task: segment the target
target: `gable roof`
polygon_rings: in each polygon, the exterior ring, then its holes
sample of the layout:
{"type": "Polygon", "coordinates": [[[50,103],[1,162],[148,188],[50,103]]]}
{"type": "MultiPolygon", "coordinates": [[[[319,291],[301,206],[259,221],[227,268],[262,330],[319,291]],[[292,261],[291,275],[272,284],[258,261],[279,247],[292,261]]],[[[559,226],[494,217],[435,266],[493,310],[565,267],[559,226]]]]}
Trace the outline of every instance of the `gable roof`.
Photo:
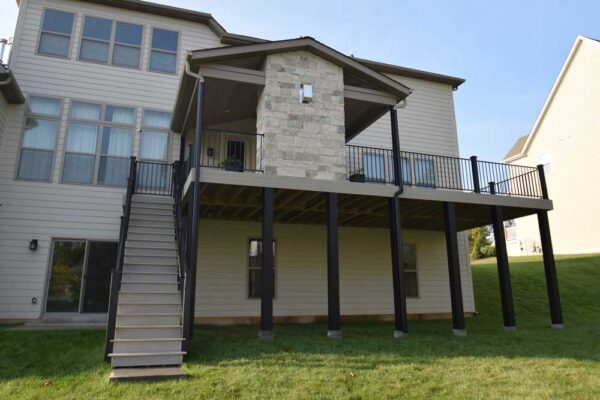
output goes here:
{"type": "MultiPolygon", "coordinates": [[[[515,154],[511,154],[512,150],[506,155],[503,161],[506,162],[512,162],[526,156],[528,150],[536,136],[547,112],[552,102],[562,83],[565,76],[568,71],[577,52],[583,42],[591,43],[596,46],[600,46],[600,42],[597,40],[582,36],[578,36],[575,41],[563,65],[557,78],[554,83],[548,96],[530,132],[526,137],[525,143],[521,147],[520,151],[516,152],[515,154]]],[[[512,146],[515,148],[516,143],[512,146]]],[[[517,142],[522,139],[521,137],[517,142]]]]}
{"type": "Polygon", "coordinates": [[[13,104],[22,104],[25,102],[25,98],[12,72],[2,64],[0,62],[0,91],[8,103],[13,104]]]}
{"type": "Polygon", "coordinates": [[[505,160],[517,155],[520,154],[524,146],[529,135],[525,135],[520,137],[515,141],[515,142],[511,148],[504,157],[503,159],[505,160]]]}
{"type": "Polygon", "coordinates": [[[385,91],[394,95],[400,101],[410,94],[411,90],[404,85],[364,65],[353,58],[345,55],[332,48],[327,46],[311,37],[302,37],[302,38],[241,45],[191,51],[190,63],[195,64],[201,62],[217,62],[240,58],[263,56],[270,54],[297,51],[301,50],[308,51],[347,70],[385,91]]]}

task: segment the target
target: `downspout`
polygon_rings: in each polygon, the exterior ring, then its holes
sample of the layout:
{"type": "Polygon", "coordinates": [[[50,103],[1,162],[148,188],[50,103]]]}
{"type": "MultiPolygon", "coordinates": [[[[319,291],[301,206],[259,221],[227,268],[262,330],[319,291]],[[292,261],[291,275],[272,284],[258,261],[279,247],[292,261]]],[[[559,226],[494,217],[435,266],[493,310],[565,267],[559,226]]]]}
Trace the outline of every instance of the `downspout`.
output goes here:
{"type": "Polygon", "coordinates": [[[407,101],[405,97],[404,99],[391,109],[392,128],[393,142],[395,155],[398,159],[398,170],[397,181],[398,189],[393,196],[395,201],[399,199],[399,195],[403,193],[403,183],[401,167],[401,156],[399,142],[399,136],[397,118],[396,109],[404,109],[407,105],[407,101]]]}

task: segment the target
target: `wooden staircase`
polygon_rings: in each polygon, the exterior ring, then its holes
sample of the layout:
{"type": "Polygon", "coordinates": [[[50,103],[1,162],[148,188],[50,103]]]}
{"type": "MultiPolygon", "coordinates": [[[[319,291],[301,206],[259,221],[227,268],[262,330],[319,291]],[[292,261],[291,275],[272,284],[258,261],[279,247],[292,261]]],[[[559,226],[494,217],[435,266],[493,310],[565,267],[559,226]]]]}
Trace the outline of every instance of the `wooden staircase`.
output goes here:
{"type": "Polygon", "coordinates": [[[145,379],[161,378],[152,374],[148,368],[157,368],[156,371],[167,371],[168,377],[181,376],[164,366],[178,367],[182,364],[185,353],[182,349],[184,338],[182,327],[183,320],[182,295],[178,280],[178,254],[175,227],[174,198],[167,196],[133,194],[131,201],[131,208],[124,251],[123,268],[118,297],[115,328],[112,343],[112,352],[108,353],[113,371],[110,379],[119,379],[120,375],[132,380],[139,376],[145,379]],[[140,369],[138,374],[131,368],[140,369]]]}

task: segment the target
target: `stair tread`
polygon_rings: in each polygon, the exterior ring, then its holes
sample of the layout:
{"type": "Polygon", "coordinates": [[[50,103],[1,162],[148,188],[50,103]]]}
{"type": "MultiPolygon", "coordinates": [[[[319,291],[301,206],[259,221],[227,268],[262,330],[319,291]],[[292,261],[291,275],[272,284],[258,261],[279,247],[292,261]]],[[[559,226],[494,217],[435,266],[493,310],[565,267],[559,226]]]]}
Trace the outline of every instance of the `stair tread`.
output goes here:
{"type": "Polygon", "coordinates": [[[144,329],[148,329],[161,328],[159,329],[166,328],[180,328],[183,326],[181,325],[115,325],[116,328],[130,329],[132,328],[137,329],[139,328],[144,329]]]}
{"type": "Polygon", "coordinates": [[[116,342],[121,342],[125,343],[130,342],[151,342],[172,341],[183,341],[186,339],[179,337],[177,338],[151,338],[131,339],[114,339],[111,341],[116,342]]]}
{"type": "MultiPolygon", "coordinates": [[[[124,271],[121,273],[126,274],[131,274],[150,275],[179,275],[178,272],[150,272],[142,271],[144,272],[136,271],[124,271]]],[[[134,282],[137,283],[144,283],[142,282],[134,282]]]]}
{"type": "Polygon", "coordinates": [[[125,381],[148,380],[161,380],[185,377],[187,374],[178,367],[162,367],[158,368],[154,367],[120,367],[118,368],[113,368],[109,379],[113,381],[125,381]]]}
{"type": "Polygon", "coordinates": [[[174,355],[183,355],[187,354],[186,352],[182,351],[169,351],[167,352],[150,352],[128,353],[111,353],[110,352],[109,357],[123,357],[144,356],[153,356],[174,355]]]}
{"type": "Polygon", "coordinates": [[[150,281],[137,281],[121,280],[121,283],[138,284],[152,284],[171,285],[176,285],[179,283],[177,282],[170,282],[150,281]]]}
{"type": "Polygon", "coordinates": [[[134,317],[145,316],[181,316],[181,314],[179,313],[118,313],[117,316],[122,316],[129,317],[136,316],[134,317]]]}

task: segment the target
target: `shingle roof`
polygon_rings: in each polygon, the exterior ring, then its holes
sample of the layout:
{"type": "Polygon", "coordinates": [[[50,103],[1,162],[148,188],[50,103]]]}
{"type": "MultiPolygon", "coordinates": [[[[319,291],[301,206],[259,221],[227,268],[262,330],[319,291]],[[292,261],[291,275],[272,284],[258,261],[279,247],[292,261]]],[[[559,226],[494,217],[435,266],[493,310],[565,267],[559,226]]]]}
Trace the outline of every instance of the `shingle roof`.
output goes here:
{"type": "Polygon", "coordinates": [[[504,157],[505,160],[517,155],[520,154],[526,142],[529,135],[525,135],[523,136],[518,138],[506,155],[504,157]]]}

